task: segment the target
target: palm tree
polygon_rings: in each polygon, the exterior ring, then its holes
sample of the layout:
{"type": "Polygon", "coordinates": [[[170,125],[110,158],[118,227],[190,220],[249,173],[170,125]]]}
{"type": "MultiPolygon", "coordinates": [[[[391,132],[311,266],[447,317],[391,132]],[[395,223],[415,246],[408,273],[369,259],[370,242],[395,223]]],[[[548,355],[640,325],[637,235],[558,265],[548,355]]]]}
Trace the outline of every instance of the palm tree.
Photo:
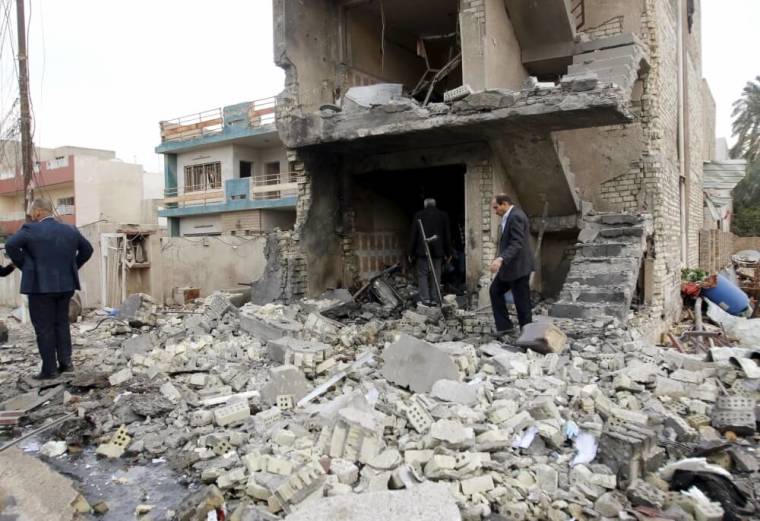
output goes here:
{"type": "Polygon", "coordinates": [[[734,109],[732,115],[734,119],[732,129],[733,135],[737,137],[737,142],[731,150],[731,156],[735,158],[743,158],[752,163],[760,158],[760,76],[756,76],[755,82],[749,81],[743,90],[742,97],[733,104],[734,109]]]}

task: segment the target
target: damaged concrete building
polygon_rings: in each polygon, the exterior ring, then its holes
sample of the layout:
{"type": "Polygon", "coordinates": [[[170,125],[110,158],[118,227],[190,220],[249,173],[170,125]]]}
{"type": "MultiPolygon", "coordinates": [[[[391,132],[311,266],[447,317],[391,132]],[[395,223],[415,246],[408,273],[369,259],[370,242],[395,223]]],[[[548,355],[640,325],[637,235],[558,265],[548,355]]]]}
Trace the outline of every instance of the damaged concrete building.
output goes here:
{"type": "Polygon", "coordinates": [[[286,87],[277,100],[277,127],[288,152],[289,170],[298,173],[298,198],[295,230],[284,247],[291,297],[317,294],[328,288],[351,287],[403,258],[411,217],[426,197],[435,197],[451,218],[456,247],[465,257],[466,292],[473,306],[485,304],[497,225],[489,205],[496,192],[510,193],[532,219],[535,242],[541,242],[540,267],[535,280],[543,295],[557,299],[551,314],[567,318],[608,314],[626,318],[632,303],[655,324],[674,319],[681,305],[678,293],[681,267],[698,264],[698,241],[703,222],[703,164],[714,152],[714,103],[701,73],[700,0],[428,0],[409,3],[398,0],[273,0],[275,61],[286,73],[286,87]]]}

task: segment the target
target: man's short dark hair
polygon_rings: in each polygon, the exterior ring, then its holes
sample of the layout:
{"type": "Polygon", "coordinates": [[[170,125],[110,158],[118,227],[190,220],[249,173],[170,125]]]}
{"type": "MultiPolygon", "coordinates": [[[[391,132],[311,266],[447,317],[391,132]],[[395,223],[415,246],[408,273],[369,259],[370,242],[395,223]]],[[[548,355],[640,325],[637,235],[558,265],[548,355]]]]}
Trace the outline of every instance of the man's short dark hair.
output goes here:
{"type": "Polygon", "coordinates": [[[498,194],[494,196],[494,200],[495,200],[497,205],[504,205],[502,204],[507,203],[510,205],[514,205],[513,200],[511,197],[506,194],[501,193],[503,194],[498,194]]]}

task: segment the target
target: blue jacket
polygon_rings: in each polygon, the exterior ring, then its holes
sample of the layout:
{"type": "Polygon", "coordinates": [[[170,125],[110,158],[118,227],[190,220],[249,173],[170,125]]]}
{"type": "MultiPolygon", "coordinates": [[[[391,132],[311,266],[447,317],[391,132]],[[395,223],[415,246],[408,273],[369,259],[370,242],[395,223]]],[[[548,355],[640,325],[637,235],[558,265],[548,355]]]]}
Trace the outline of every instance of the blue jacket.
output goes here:
{"type": "Polygon", "coordinates": [[[24,294],[39,294],[71,292],[81,289],[77,270],[88,261],[94,249],[75,227],[61,223],[53,218],[48,218],[38,222],[24,224],[21,229],[6,242],[6,252],[12,261],[22,272],[22,278],[20,292],[24,294]]]}

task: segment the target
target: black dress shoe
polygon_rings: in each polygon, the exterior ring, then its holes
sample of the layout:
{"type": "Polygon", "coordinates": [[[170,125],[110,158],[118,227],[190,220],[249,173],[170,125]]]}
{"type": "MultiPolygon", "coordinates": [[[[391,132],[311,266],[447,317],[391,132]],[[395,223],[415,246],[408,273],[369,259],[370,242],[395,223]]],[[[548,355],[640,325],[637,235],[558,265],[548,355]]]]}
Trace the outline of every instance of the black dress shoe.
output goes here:
{"type": "Polygon", "coordinates": [[[41,372],[37,374],[32,376],[33,379],[38,380],[52,380],[58,377],[58,375],[56,374],[50,374],[41,372]]]}
{"type": "Polygon", "coordinates": [[[59,368],[59,372],[62,373],[72,373],[74,372],[74,368],[73,364],[69,364],[69,365],[60,366],[59,368]]]}

